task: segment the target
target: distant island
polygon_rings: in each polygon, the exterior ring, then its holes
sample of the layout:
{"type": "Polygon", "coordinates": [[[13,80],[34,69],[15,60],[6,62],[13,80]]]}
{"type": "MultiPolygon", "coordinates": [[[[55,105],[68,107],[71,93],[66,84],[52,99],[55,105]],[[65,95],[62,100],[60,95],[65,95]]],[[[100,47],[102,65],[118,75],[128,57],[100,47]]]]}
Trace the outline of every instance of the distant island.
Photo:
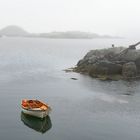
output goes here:
{"type": "Polygon", "coordinates": [[[31,34],[20,27],[12,25],[10,26],[8,26],[0,30],[0,36],[27,36],[31,34]]]}
{"type": "Polygon", "coordinates": [[[18,26],[13,25],[9,25],[11,26],[8,26],[0,30],[0,36],[3,37],[1,36],[14,37],[29,37],[46,38],[50,38],[54,39],[52,38],[59,39],[92,39],[99,38],[103,39],[101,38],[110,39],[119,39],[122,37],[113,36],[105,35],[101,35],[94,33],[89,32],[75,31],[58,32],[54,31],[56,32],[42,33],[30,33],[25,30],[22,28],[18,26]]]}

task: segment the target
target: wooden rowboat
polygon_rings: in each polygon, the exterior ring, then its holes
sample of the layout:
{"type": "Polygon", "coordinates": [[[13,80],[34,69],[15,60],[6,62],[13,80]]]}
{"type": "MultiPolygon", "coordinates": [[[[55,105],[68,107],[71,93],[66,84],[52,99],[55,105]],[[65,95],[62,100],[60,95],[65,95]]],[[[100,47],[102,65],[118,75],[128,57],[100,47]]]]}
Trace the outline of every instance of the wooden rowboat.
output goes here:
{"type": "Polygon", "coordinates": [[[40,118],[43,118],[50,114],[51,109],[49,105],[38,100],[29,100],[23,99],[21,104],[22,110],[25,114],[33,116],[40,118]]]}

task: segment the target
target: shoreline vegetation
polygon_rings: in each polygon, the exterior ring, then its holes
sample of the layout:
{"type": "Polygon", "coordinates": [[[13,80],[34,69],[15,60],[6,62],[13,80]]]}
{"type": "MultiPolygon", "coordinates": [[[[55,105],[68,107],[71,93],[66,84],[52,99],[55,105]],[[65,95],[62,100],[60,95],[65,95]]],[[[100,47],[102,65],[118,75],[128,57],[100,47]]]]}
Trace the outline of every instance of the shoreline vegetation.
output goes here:
{"type": "Polygon", "coordinates": [[[73,69],[74,72],[77,72],[82,74],[86,74],[94,78],[96,78],[102,80],[129,80],[140,79],[140,52],[139,48],[137,51],[136,46],[140,44],[140,42],[137,43],[128,47],[129,48],[123,47],[114,47],[114,45],[112,45],[112,48],[102,49],[98,50],[92,50],[87,53],[84,57],[83,59],[79,60],[76,67],[74,68],[73,69]]]}
{"type": "Polygon", "coordinates": [[[95,33],[87,32],[77,31],[73,31],[57,32],[57,31],[46,33],[30,33],[18,26],[12,25],[10,26],[8,26],[0,30],[0,36],[3,37],[3,36],[10,37],[25,37],[42,38],[63,39],[99,39],[97,38],[102,39],[122,39],[122,37],[115,36],[105,35],[100,35],[95,33]]]}

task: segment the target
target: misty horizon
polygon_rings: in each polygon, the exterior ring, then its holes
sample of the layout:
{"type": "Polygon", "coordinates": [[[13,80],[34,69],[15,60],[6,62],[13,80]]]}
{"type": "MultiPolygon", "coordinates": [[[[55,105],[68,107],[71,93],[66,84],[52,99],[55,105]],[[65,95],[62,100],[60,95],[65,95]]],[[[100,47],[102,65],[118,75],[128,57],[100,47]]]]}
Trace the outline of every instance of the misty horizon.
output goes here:
{"type": "Polygon", "coordinates": [[[56,29],[48,30],[49,31],[45,30],[45,28],[44,26],[44,30],[40,31],[37,31],[37,29],[34,29],[34,31],[32,31],[29,29],[25,28],[21,25],[13,24],[8,24],[0,28],[0,30],[4,30],[3,29],[11,26],[15,26],[21,28],[27,32],[31,34],[37,34],[48,33],[61,32],[59,33],[70,32],[79,32],[84,33],[95,34],[105,36],[109,36],[123,38],[136,38],[138,37],[124,36],[120,36],[116,34],[103,33],[99,32],[101,33],[93,31],[89,30],[91,31],[87,30],[84,30],[80,29],[82,30],[78,29],[80,30],[76,29],[75,30],[73,29],[67,29],[64,30],[62,29],[63,30],[59,29],[54,30],[56,29]]]}
{"type": "Polygon", "coordinates": [[[0,15],[1,19],[0,28],[4,28],[5,26],[12,25],[17,25],[22,27],[28,31],[28,32],[35,33],[51,32],[55,31],[59,32],[60,31],[75,31],[92,32],[105,35],[106,34],[113,36],[120,36],[134,38],[138,38],[140,34],[139,31],[139,23],[140,25],[139,14],[140,10],[139,6],[140,2],[137,0],[122,0],[124,1],[118,0],[119,1],[111,0],[102,1],[100,0],[81,0],[83,1],[77,0],[70,0],[72,1],[64,0],[57,1],[55,0],[29,0],[31,1],[23,0],[19,1],[19,0],[7,0],[1,1],[0,10],[0,15]]]}
{"type": "Polygon", "coordinates": [[[122,39],[123,37],[116,36],[112,36],[105,34],[107,35],[103,35],[96,33],[89,32],[77,31],[54,31],[50,32],[36,33],[31,33],[29,32],[25,29],[19,26],[15,25],[10,25],[5,27],[1,29],[0,30],[0,35],[3,36],[19,36],[23,37],[21,36],[30,37],[38,37],[53,38],[64,38],[83,39],[81,38],[86,39],[102,38],[116,38],[120,39],[120,38],[122,39]]]}
{"type": "Polygon", "coordinates": [[[17,25],[8,25],[2,28],[0,28],[0,30],[2,30],[6,28],[10,28],[8,27],[13,28],[13,27],[16,28],[14,27],[19,28],[27,32],[28,33],[32,34],[36,34],[37,33],[37,34],[41,33],[47,33],[60,32],[75,32],[88,33],[92,33],[100,35],[110,35],[108,34],[100,34],[96,32],[85,31],[81,30],[68,30],[70,29],[64,30],[54,30],[46,32],[45,31],[44,29],[44,32],[37,32],[38,31],[31,32],[25,28],[21,27],[23,26],[17,25]]]}

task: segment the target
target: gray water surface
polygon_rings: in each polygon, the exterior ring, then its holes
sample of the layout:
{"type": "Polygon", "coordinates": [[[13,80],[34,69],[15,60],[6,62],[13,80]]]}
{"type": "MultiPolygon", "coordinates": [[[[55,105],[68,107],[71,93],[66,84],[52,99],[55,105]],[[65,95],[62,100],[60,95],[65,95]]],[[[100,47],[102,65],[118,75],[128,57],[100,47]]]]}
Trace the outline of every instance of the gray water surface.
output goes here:
{"type": "Polygon", "coordinates": [[[100,39],[92,40],[43,39],[25,38],[0,38],[0,105],[1,106],[0,113],[0,140],[23,140],[27,139],[34,140],[42,140],[46,139],[51,140],[140,140],[140,82],[138,81],[131,82],[117,81],[104,82],[96,80],[86,76],[75,73],[65,73],[64,69],[74,66],[89,50],[111,46],[111,44],[120,45],[128,45],[133,42],[126,40],[104,40],[100,39]],[[43,122],[24,116],[21,112],[20,103],[23,98],[28,98],[39,99],[50,104],[52,108],[52,112],[49,117],[43,122]],[[42,131],[38,128],[44,124],[44,128],[42,131]],[[79,79],[77,80],[71,80],[72,77],[79,79]]]}

